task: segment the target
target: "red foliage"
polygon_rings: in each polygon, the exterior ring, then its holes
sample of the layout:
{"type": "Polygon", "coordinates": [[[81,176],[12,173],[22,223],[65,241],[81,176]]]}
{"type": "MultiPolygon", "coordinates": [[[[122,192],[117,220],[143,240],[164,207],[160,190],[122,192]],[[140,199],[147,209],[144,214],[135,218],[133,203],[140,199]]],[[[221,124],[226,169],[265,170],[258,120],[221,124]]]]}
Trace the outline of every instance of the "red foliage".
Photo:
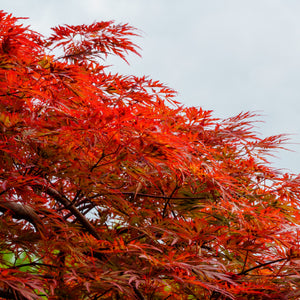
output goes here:
{"type": "Polygon", "coordinates": [[[10,299],[299,299],[300,272],[299,217],[300,178],[276,171],[266,160],[269,151],[280,147],[286,137],[276,136],[262,139],[253,132],[254,114],[246,113],[224,120],[213,118],[210,111],[204,111],[200,108],[182,106],[174,100],[175,92],[159,82],[148,79],[110,74],[99,59],[111,54],[125,58],[127,51],[136,53],[136,47],[128,38],[136,33],[133,27],[107,22],[95,23],[89,26],[60,26],[53,29],[53,36],[46,38],[17,23],[18,19],[1,11],[0,16],[0,230],[0,298],[10,299]],[[53,49],[63,52],[61,56],[51,54],[53,49]]]}

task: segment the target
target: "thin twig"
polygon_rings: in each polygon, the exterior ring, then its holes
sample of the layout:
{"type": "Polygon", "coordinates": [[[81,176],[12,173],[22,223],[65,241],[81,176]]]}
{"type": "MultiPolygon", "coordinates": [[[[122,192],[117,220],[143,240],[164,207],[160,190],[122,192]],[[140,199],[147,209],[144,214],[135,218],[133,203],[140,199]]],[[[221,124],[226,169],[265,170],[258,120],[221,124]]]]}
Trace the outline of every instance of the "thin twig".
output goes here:
{"type": "Polygon", "coordinates": [[[244,275],[251,271],[252,271],[259,268],[265,267],[265,266],[273,264],[279,262],[287,260],[289,258],[282,258],[280,259],[279,259],[272,261],[262,264],[260,264],[258,265],[243,271],[237,274],[238,275],[244,275]]]}

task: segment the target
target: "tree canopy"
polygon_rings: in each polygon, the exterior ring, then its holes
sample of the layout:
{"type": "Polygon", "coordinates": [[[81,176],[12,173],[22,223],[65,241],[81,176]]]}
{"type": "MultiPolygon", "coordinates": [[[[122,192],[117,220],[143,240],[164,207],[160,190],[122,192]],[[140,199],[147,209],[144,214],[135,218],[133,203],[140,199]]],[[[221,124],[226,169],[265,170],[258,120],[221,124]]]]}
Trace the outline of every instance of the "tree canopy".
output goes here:
{"type": "Polygon", "coordinates": [[[227,119],[214,118],[212,112],[196,107],[187,107],[176,101],[176,92],[161,83],[145,77],[125,76],[110,73],[105,61],[108,55],[116,55],[125,60],[128,53],[138,54],[138,48],[131,40],[137,31],[126,23],[102,22],[77,26],[66,25],[53,28],[51,37],[45,37],[20,23],[20,19],[0,11],[0,286],[0,299],[251,299],[300,299],[300,246],[299,235],[300,179],[297,175],[281,173],[268,162],[268,156],[284,144],[286,137],[281,135],[262,138],[255,131],[256,114],[247,112],[227,119]]]}

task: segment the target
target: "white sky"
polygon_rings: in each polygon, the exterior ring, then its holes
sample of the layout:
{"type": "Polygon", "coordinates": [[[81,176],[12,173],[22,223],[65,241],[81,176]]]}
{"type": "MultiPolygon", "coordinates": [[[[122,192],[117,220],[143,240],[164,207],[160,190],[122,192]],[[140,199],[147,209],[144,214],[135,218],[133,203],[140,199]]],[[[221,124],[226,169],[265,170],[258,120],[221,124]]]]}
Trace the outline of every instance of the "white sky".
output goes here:
{"type": "Polygon", "coordinates": [[[282,133],[291,134],[291,143],[288,147],[296,152],[279,152],[274,162],[275,167],[288,169],[295,173],[300,173],[300,105],[300,0],[118,0],[0,0],[0,8],[17,16],[31,18],[26,24],[31,24],[33,29],[46,35],[50,33],[49,28],[61,24],[87,24],[96,21],[114,20],[118,23],[128,23],[142,31],[143,37],[134,40],[141,48],[142,58],[129,56],[130,67],[118,59],[109,60],[116,65],[112,70],[121,74],[148,75],[152,78],[163,82],[179,92],[178,100],[189,106],[201,106],[205,109],[214,110],[215,117],[229,117],[244,111],[258,111],[263,115],[260,119],[266,123],[259,124],[259,130],[263,136],[282,133]]]}

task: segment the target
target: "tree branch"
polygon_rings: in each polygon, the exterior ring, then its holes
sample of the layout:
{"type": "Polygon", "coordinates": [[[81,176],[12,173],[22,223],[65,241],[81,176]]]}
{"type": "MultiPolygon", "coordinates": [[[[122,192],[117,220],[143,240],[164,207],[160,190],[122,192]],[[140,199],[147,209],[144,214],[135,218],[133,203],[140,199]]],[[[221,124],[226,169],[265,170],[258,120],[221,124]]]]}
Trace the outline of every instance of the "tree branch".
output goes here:
{"type": "Polygon", "coordinates": [[[62,195],[57,191],[53,188],[49,187],[39,186],[38,188],[60,203],[74,215],[77,219],[92,236],[99,240],[100,238],[99,234],[89,221],[86,218],[72,203],[69,199],[62,195]]]}
{"type": "MultiPolygon", "coordinates": [[[[172,197],[172,195],[170,196],[156,195],[150,194],[136,193],[135,195],[135,192],[115,192],[117,193],[113,193],[101,194],[101,196],[109,195],[113,195],[117,194],[133,196],[140,197],[153,198],[158,199],[175,200],[184,200],[189,199],[200,200],[204,200],[208,198],[206,197],[172,197]]],[[[94,196],[93,198],[95,198],[94,196]]]]}
{"type": "Polygon", "coordinates": [[[167,199],[164,206],[163,211],[162,217],[165,218],[167,209],[167,206],[170,205],[170,200],[173,199],[172,197],[178,189],[177,185],[175,188],[167,199]]]}
{"type": "Polygon", "coordinates": [[[13,218],[17,219],[21,219],[25,220],[29,222],[35,227],[38,232],[43,231],[43,224],[40,218],[33,208],[29,206],[24,204],[20,204],[12,201],[5,201],[1,200],[0,203],[0,211],[3,213],[10,211],[12,215],[13,218]]]}
{"type": "Polygon", "coordinates": [[[261,264],[258,265],[243,271],[237,274],[238,275],[244,275],[251,271],[255,270],[256,269],[264,267],[268,265],[283,261],[289,259],[287,258],[282,258],[280,259],[279,259],[265,263],[261,264]]]}

